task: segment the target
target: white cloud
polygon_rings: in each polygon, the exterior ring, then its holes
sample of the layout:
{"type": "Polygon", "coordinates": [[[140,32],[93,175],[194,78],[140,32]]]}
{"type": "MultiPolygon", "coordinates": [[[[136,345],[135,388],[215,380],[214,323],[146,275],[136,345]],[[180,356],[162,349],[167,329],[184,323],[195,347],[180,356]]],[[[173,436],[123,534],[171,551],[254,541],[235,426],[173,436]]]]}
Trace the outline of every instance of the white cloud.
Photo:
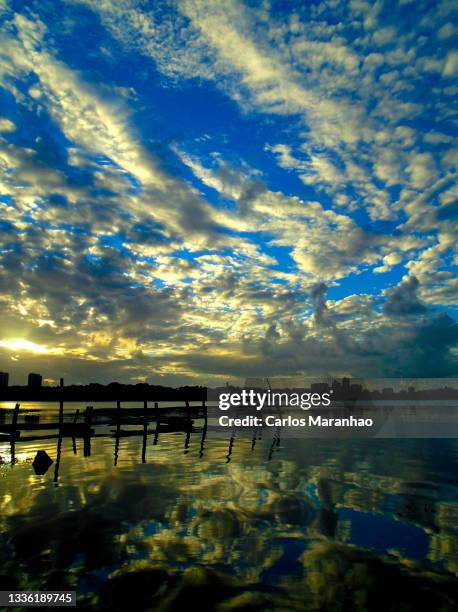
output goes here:
{"type": "Polygon", "coordinates": [[[431,185],[435,180],[437,175],[437,171],[434,160],[431,154],[427,153],[417,154],[412,156],[409,165],[407,166],[407,170],[411,178],[411,183],[414,188],[422,189],[431,185]]]}
{"type": "Polygon", "coordinates": [[[450,51],[447,56],[444,64],[443,71],[443,75],[448,77],[452,77],[458,73],[458,51],[450,51]]]}
{"type": "Polygon", "coordinates": [[[445,24],[437,31],[437,36],[439,40],[444,40],[454,36],[456,29],[454,25],[450,22],[449,22],[445,24]]]}
{"type": "Polygon", "coordinates": [[[9,119],[0,117],[0,132],[7,133],[15,132],[16,128],[15,124],[11,121],[9,119]]]}

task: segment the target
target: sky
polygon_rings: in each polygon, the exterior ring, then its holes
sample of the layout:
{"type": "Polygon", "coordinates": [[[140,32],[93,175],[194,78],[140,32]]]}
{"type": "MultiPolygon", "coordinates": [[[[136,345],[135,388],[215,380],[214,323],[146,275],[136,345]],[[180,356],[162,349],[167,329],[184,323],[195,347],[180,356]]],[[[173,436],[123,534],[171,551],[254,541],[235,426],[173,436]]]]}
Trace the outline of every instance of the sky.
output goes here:
{"type": "Polygon", "coordinates": [[[455,0],[299,1],[176,0],[172,2],[135,0],[0,1],[0,370],[10,372],[10,383],[23,384],[29,371],[39,371],[50,384],[64,376],[67,383],[108,382],[211,385],[267,376],[441,377],[458,375],[456,242],[457,226],[457,5],[455,0]]]}

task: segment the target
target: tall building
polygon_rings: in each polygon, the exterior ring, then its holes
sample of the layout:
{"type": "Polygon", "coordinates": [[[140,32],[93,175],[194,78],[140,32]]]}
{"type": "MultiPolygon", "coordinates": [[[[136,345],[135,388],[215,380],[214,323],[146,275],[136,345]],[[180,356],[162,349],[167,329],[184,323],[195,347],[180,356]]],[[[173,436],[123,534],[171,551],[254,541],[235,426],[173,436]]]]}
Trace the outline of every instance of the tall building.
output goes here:
{"type": "Polygon", "coordinates": [[[9,373],[5,372],[0,372],[0,388],[3,388],[8,387],[9,377],[9,373]]]}
{"type": "Polygon", "coordinates": [[[39,374],[34,373],[30,373],[28,376],[28,387],[32,387],[34,388],[41,387],[42,385],[42,376],[39,374]]]}
{"type": "Polygon", "coordinates": [[[332,382],[332,389],[336,396],[341,392],[342,386],[340,381],[334,379],[332,382]]]}
{"type": "Polygon", "coordinates": [[[342,392],[347,393],[350,391],[350,379],[348,378],[342,378],[342,392]]]}

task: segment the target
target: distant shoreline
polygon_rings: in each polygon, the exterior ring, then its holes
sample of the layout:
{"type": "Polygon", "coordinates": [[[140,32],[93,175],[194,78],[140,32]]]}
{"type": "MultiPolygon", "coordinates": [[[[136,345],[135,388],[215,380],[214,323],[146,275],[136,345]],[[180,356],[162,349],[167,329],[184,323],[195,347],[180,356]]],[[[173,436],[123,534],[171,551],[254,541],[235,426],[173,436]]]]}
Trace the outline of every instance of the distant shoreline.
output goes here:
{"type": "Polygon", "coordinates": [[[0,401],[60,401],[71,402],[86,401],[90,402],[103,401],[204,401],[207,397],[207,388],[198,386],[189,386],[174,388],[142,384],[132,385],[124,385],[117,383],[112,383],[108,385],[93,384],[82,386],[72,385],[64,387],[44,387],[34,388],[22,386],[11,386],[0,389],[0,401]]]}
{"type": "MultiPolygon", "coordinates": [[[[216,400],[222,392],[226,392],[227,387],[221,387],[216,389],[200,386],[184,386],[176,388],[140,383],[133,385],[126,385],[118,383],[111,383],[107,385],[94,383],[87,385],[75,385],[48,387],[11,386],[0,388],[0,401],[68,402],[129,401],[133,402],[152,401],[209,401],[216,400]]],[[[333,396],[333,404],[341,402],[346,406],[350,404],[355,407],[359,403],[375,402],[422,401],[458,401],[458,390],[446,385],[429,389],[418,389],[393,391],[393,389],[373,390],[362,389],[356,392],[343,393],[337,391],[333,396]]],[[[291,389],[274,389],[278,392],[291,392],[291,389]]],[[[232,391],[239,387],[230,387],[232,391]]]]}

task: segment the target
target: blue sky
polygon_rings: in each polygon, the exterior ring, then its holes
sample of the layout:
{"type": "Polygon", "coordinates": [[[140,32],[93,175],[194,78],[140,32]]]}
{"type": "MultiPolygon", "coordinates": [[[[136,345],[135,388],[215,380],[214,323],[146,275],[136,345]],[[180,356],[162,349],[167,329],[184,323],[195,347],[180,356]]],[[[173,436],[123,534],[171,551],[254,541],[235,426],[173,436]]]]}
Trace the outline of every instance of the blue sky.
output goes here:
{"type": "Polygon", "coordinates": [[[39,369],[50,381],[64,374],[69,382],[110,381],[210,384],[252,376],[346,374],[357,376],[445,376],[457,374],[456,273],[456,164],[457,92],[456,3],[446,0],[435,2],[367,2],[363,0],[299,2],[80,0],[27,2],[1,1],[0,6],[0,215],[0,366],[20,382],[29,369],[39,369]]]}

